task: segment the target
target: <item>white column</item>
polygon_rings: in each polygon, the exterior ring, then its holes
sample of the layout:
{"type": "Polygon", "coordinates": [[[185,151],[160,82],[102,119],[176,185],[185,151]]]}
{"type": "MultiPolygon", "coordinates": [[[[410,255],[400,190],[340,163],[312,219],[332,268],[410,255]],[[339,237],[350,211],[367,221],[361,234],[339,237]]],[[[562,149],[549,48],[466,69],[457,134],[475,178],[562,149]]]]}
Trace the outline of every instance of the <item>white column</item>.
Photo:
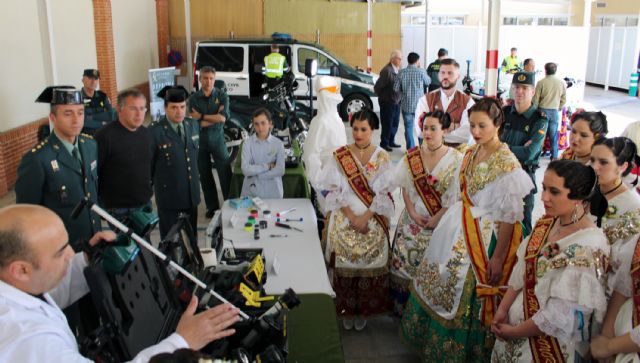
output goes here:
{"type": "Polygon", "coordinates": [[[40,32],[42,41],[44,70],[47,85],[57,85],[58,80],[54,33],[52,9],[51,8],[51,0],[39,0],[38,5],[40,25],[40,32]]]}
{"type": "Polygon", "coordinates": [[[591,23],[592,8],[592,4],[593,0],[584,0],[583,24],[584,27],[590,27],[591,23]]]}
{"type": "Polygon", "coordinates": [[[497,94],[498,62],[499,33],[500,25],[500,0],[489,0],[487,46],[485,80],[485,96],[490,96],[495,97],[497,94]]]}
{"type": "Polygon", "coordinates": [[[186,47],[187,55],[187,64],[188,90],[191,91],[193,90],[193,58],[191,42],[190,10],[190,0],[184,0],[185,24],[186,47]]]}
{"type": "Polygon", "coordinates": [[[615,39],[615,23],[612,23],[610,27],[610,32],[608,52],[606,67],[605,79],[604,84],[604,89],[607,90],[609,89],[610,74],[611,70],[612,58],[613,47],[615,39]]]}

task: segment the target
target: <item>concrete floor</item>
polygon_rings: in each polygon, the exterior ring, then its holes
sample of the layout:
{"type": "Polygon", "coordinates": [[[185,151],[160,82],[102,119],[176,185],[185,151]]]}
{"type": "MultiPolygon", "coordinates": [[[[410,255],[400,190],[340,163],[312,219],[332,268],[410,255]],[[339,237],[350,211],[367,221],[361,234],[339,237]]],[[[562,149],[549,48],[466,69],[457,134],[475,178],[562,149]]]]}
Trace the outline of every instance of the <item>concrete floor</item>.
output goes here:
{"type": "MultiPolygon", "coordinates": [[[[341,326],[342,340],[346,363],[375,363],[379,362],[392,363],[407,363],[419,361],[419,355],[408,348],[401,340],[399,334],[399,319],[387,316],[370,319],[364,331],[360,332],[344,330],[341,326]]],[[[605,91],[600,88],[586,86],[584,101],[580,106],[588,110],[600,110],[607,115],[609,123],[609,136],[618,136],[629,123],[640,119],[640,99],[628,96],[624,93],[615,91],[605,91]]],[[[209,222],[204,218],[205,206],[202,202],[199,208],[198,226],[200,239],[202,239],[204,230],[209,222]]],[[[15,203],[15,193],[12,191],[0,199],[0,207],[15,203]]],[[[397,190],[394,197],[397,207],[395,221],[405,206],[397,190]]],[[[537,183],[540,187],[541,180],[549,160],[546,158],[541,161],[541,167],[537,172],[537,183]]],[[[401,121],[396,137],[395,142],[404,146],[404,128],[401,121]]],[[[404,148],[393,150],[390,154],[393,162],[397,163],[403,156],[404,148]]],[[[536,205],[534,209],[534,220],[541,216],[543,212],[538,196],[536,196],[536,205]]],[[[374,135],[374,144],[379,144],[380,136],[380,130],[375,130],[374,135]]],[[[348,140],[352,142],[351,129],[347,127],[348,140]]],[[[153,242],[159,241],[156,233],[152,238],[153,242]]],[[[396,229],[394,223],[391,230],[396,229]]]]}

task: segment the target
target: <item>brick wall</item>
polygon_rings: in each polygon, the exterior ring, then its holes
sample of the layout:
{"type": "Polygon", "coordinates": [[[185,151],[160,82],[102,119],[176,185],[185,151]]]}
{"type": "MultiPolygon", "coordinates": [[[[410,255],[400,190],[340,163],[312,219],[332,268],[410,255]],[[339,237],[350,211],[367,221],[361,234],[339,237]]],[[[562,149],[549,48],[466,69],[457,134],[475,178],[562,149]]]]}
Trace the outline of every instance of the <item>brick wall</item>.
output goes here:
{"type": "MultiPolygon", "coordinates": [[[[48,119],[46,117],[13,129],[0,133],[0,197],[4,196],[14,187],[17,176],[17,169],[23,155],[31,149],[37,144],[37,140],[38,128],[42,125],[48,124],[48,119]]],[[[147,98],[147,106],[149,98],[149,84],[146,82],[132,87],[141,91],[147,98]]],[[[116,92],[112,100],[115,108],[117,96],[116,92]]]]}
{"type": "Polygon", "coordinates": [[[100,87],[109,97],[113,101],[117,96],[117,88],[115,62],[115,49],[113,36],[112,21],[111,0],[93,0],[94,29],[95,33],[97,57],[97,64],[101,74],[100,87]]]}
{"type": "Polygon", "coordinates": [[[37,144],[37,133],[40,126],[48,123],[48,118],[43,118],[38,120],[11,130],[0,133],[0,197],[6,195],[10,189],[14,186],[17,175],[17,168],[23,155],[37,144]]]}

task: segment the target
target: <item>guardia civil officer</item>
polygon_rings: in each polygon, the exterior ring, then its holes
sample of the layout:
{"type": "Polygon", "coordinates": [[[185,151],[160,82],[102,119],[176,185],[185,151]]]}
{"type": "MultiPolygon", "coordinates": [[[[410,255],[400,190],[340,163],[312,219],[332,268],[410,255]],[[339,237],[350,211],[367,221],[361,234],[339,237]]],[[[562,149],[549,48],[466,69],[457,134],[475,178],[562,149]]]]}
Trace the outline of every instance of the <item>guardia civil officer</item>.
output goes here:
{"type": "Polygon", "coordinates": [[[93,135],[98,129],[116,119],[114,110],[106,93],[98,89],[100,77],[100,72],[96,69],[84,69],[82,80],[83,86],[81,90],[85,109],[85,116],[83,132],[93,135]]]}
{"type": "Polygon", "coordinates": [[[532,102],[535,90],[535,74],[521,71],[514,74],[511,89],[514,99],[514,104],[503,108],[505,116],[505,122],[500,139],[509,145],[510,149],[519,160],[523,168],[533,180],[534,188],[524,199],[525,206],[523,223],[529,232],[531,229],[531,221],[534,202],[534,195],[537,190],[535,179],[535,171],[538,167],[542,148],[548,125],[548,120],[545,113],[540,111],[532,102]]]}
{"type": "Polygon", "coordinates": [[[199,173],[197,164],[199,144],[199,129],[197,121],[186,116],[187,109],[186,102],[188,92],[182,86],[168,86],[159,91],[158,96],[164,99],[165,109],[165,115],[157,122],[151,124],[150,129],[153,136],[152,147],[153,151],[152,172],[152,179],[159,220],[161,238],[165,238],[170,229],[177,221],[180,213],[185,213],[189,215],[189,219],[194,232],[197,230],[197,209],[200,199],[199,173]]]}
{"type": "Polygon", "coordinates": [[[84,117],[84,107],[81,92],[70,86],[52,86],[45,89],[35,101],[50,104],[49,119],[53,126],[53,130],[49,137],[25,154],[22,159],[18,168],[15,190],[17,203],[25,203],[42,205],[54,211],[62,220],[69,235],[69,241],[75,252],[82,251],[82,241],[87,240],[101,229],[99,217],[86,208],[80,214],[77,219],[72,219],[71,214],[75,206],[82,198],[87,197],[93,202],[97,203],[97,145],[90,135],[81,134],[84,117]]]}
{"type": "MultiPolygon", "coordinates": [[[[53,126],[53,130],[49,137],[25,154],[18,168],[15,190],[17,203],[37,204],[48,208],[60,217],[68,234],[68,242],[76,253],[83,250],[83,241],[87,241],[101,229],[99,217],[85,207],[75,219],[70,216],[77,203],[85,197],[89,198],[93,203],[97,203],[97,145],[91,136],[81,134],[84,117],[84,108],[81,92],[70,86],[53,86],[45,89],[35,101],[50,104],[49,120],[53,126]]],[[[65,310],[68,322],[74,333],[80,336],[87,334],[97,327],[98,323],[96,311],[90,297],[86,296],[65,310]]]]}
{"type": "Polygon", "coordinates": [[[224,125],[230,116],[229,98],[225,90],[214,87],[216,73],[214,68],[205,66],[200,69],[199,78],[202,86],[200,90],[191,95],[188,99],[188,106],[189,116],[198,122],[200,127],[200,150],[198,156],[198,170],[207,210],[206,214],[207,218],[211,218],[216,210],[220,208],[222,203],[218,199],[218,195],[214,179],[212,158],[218,175],[223,198],[227,199],[232,174],[229,155],[224,138],[224,125]]]}

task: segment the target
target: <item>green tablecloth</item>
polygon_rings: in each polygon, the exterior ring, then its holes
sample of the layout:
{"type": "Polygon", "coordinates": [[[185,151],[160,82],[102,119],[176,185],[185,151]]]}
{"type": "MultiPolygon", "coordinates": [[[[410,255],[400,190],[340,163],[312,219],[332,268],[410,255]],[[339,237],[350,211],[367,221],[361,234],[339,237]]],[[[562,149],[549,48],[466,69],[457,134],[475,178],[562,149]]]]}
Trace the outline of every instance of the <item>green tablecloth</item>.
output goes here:
{"type": "MultiPolygon", "coordinates": [[[[311,198],[311,193],[309,184],[306,178],[304,168],[301,161],[297,168],[286,168],[283,178],[283,186],[284,198],[311,198]]],[[[232,175],[229,192],[229,198],[236,198],[240,196],[244,177],[241,167],[242,144],[240,150],[232,166],[232,175]]],[[[301,150],[296,140],[293,144],[294,155],[299,156],[301,155],[301,150]]]]}
{"type": "Polygon", "coordinates": [[[345,363],[338,324],[333,299],[325,294],[304,294],[299,296],[302,303],[288,314],[288,323],[289,355],[287,359],[288,363],[345,363]]]}

